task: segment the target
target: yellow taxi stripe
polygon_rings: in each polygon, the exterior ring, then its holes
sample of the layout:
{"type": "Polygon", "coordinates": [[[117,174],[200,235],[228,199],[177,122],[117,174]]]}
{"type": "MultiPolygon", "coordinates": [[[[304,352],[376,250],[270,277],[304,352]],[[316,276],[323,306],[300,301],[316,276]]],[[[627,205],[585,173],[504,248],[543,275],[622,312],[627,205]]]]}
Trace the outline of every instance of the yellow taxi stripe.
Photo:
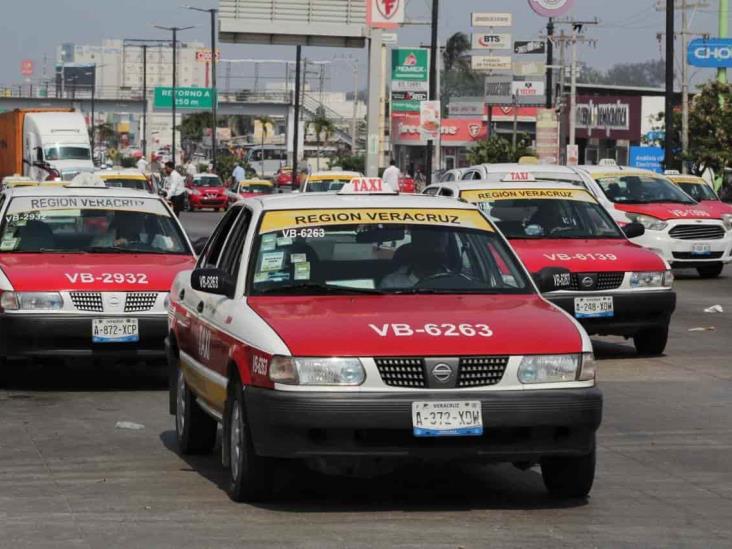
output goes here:
{"type": "Polygon", "coordinates": [[[266,212],[260,228],[260,233],[266,233],[295,228],[328,226],[348,224],[381,224],[385,223],[402,224],[435,225],[458,227],[488,231],[494,231],[493,227],[480,211],[472,210],[449,209],[347,209],[274,211],[266,212]]]}
{"type": "Polygon", "coordinates": [[[568,200],[595,203],[595,199],[586,190],[580,189],[560,189],[543,188],[539,189],[499,189],[465,190],[461,191],[461,198],[469,202],[476,203],[488,201],[507,200],[533,200],[538,199],[561,200],[568,200]]]}

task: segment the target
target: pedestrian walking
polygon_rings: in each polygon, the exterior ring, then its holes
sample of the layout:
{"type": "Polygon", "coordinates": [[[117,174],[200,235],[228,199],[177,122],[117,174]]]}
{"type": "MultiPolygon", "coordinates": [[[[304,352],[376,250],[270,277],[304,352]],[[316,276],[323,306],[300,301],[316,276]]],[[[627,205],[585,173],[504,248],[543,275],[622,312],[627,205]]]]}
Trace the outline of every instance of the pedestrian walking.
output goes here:
{"type": "Polygon", "coordinates": [[[390,162],[390,166],[384,171],[382,178],[385,186],[391,189],[396,192],[400,191],[399,190],[399,181],[401,174],[400,169],[396,166],[396,162],[392,159],[390,162]]]}
{"type": "Polygon", "coordinates": [[[185,194],[186,192],[185,181],[183,177],[175,168],[175,164],[171,161],[165,163],[165,171],[168,180],[166,198],[172,205],[175,215],[179,216],[185,205],[185,194]]]}

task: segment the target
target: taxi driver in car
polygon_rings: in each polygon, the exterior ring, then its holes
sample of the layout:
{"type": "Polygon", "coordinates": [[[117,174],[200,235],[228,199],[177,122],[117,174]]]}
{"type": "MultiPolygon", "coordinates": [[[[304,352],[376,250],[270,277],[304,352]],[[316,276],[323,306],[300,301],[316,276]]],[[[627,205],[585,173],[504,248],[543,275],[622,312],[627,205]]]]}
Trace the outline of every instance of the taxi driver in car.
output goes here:
{"type": "Polygon", "coordinates": [[[411,227],[411,242],[400,246],[396,251],[392,261],[398,265],[397,269],[384,277],[379,285],[383,289],[402,289],[412,288],[422,281],[444,273],[449,273],[447,249],[449,235],[447,231],[430,227],[411,227]]]}

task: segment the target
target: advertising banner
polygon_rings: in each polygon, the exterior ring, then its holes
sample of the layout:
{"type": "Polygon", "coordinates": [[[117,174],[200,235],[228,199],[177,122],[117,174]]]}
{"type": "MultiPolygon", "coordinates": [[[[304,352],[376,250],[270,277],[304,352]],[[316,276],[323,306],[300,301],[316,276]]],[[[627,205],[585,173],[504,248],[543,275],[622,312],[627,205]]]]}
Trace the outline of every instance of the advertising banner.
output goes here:
{"type": "Polygon", "coordinates": [[[713,68],[732,68],[732,39],[728,38],[712,38],[708,39],[695,39],[689,44],[687,56],[689,64],[696,67],[713,68]]]}
{"type": "Polygon", "coordinates": [[[513,80],[511,75],[503,75],[491,76],[485,76],[484,91],[485,103],[494,105],[499,104],[508,104],[513,103],[513,94],[512,90],[513,80]]]}
{"type": "Polygon", "coordinates": [[[515,41],[514,46],[514,53],[519,55],[534,54],[546,54],[546,42],[542,41],[515,41]]]}
{"type": "Polygon", "coordinates": [[[511,71],[512,67],[512,57],[508,56],[471,56],[471,68],[475,71],[511,71]]]}
{"type": "Polygon", "coordinates": [[[635,141],[641,141],[641,98],[636,96],[579,96],[577,100],[576,117],[578,138],[592,138],[621,139],[635,141]]]}
{"type": "Polygon", "coordinates": [[[555,165],[559,163],[560,148],[559,127],[559,121],[556,111],[553,109],[542,108],[537,110],[536,133],[536,153],[541,163],[555,165]]]}
{"type": "Polygon", "coordinates": [[[422,101],[420,104],[420,131],[425,140],[435,140],[439,137],[441,122],[441,112],[440,101],[422,101]]]}
{"type": "Polygon", "coordinates": [[[665,158],[665,150],[660,147],[651,147],[631,146],[629,153],[629,166],[644,169],[655,171],[657,173],[663,173],[663,166],[665,158]]]}
{"type": "Polygon", "coordinates": [[[471,25],[474,27],[512,27],[512,13],[496,13],[474,12],[471,16],[471,25]]]}
{"type": "MultiPolygon", "coordinates": [[[[488,135],[488,128],[481,118],[446,118],[441,121],[440,136],[442,147],[449,147],[470,146],[479,141],[486,139],[488,135]]],[[[424,145],[426,142],[420,130],[420,116],[412,114],[392,119],[392,142],[397,145],[424,145]]]]}
{"type": "Polygon", "coordinates": [[[472,49],[476,50],[485,49],[511,49],[512,45],[512,35],[509,33],[472,33],[472,49]]]}

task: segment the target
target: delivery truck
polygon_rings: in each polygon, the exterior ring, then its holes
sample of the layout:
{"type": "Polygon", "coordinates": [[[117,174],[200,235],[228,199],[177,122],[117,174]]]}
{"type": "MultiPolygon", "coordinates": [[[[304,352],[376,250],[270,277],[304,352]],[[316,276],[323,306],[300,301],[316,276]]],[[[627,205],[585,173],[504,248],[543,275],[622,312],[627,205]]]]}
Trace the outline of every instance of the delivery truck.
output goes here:
{"type": "Polygon", "coordinates": [[[60,179],[68,182],[81,172],[94,171],[89,135],[84,115],[71,109],[17,109],[0,114],[0,178],[15,175],[27,176],[38,181],[60,179]]]}

